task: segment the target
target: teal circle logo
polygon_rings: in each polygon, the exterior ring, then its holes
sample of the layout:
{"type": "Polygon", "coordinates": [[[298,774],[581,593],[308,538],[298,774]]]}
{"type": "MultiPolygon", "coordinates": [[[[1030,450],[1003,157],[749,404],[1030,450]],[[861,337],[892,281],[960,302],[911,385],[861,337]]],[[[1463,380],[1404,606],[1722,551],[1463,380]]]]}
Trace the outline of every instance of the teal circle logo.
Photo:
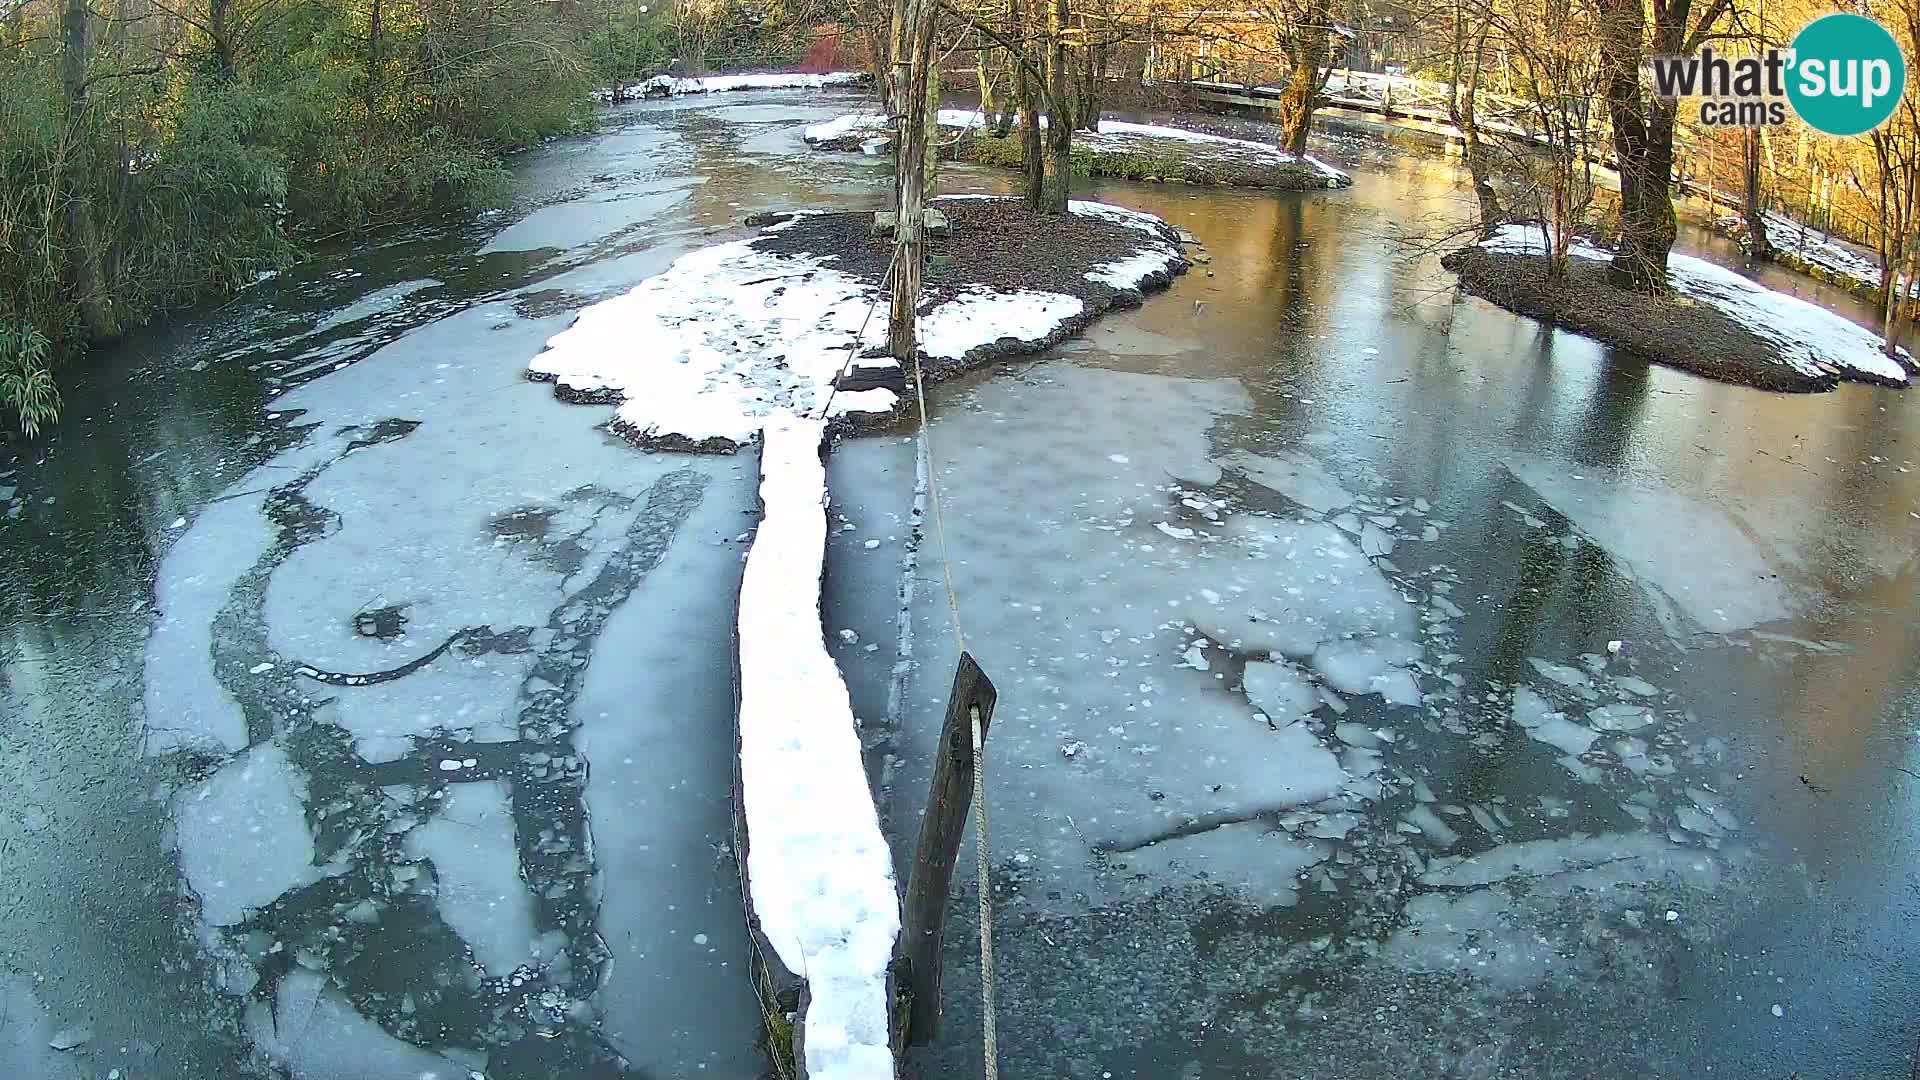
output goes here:
{"type": "Polygon", "coordinates": [[[1876,21],[1858,14],[1832,14],[1815,20],[1800,31],[1792,45],[1793,56],[1787,76],[1787,95],[1796,113],[1812,128],[1833,136],[1855,136],[1876,128],[1891,116],[1905,91],[1907,78],[1906,62],[1894,37],[1876,21]]]}

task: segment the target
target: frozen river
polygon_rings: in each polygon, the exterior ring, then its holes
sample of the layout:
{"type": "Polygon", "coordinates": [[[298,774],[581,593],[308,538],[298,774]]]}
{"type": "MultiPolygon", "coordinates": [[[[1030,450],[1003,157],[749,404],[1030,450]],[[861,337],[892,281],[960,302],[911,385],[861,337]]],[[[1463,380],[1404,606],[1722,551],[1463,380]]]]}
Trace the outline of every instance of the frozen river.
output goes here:
{"type": "MultiPolygon", "coordinates": [[[[1204,242],[1212,263],[1055,353],[937,388],[929,463],[899,433],[838,448],[826,627],[851,685],[895,853],[909,849],[957,640],[944,586],[950,570],[966,640],[1001,690],[988,756],[998,903],[1002,1069],[1012,1076],[1699,1075],[1906,1076],[1916,1035],[1916,579],[1920,452],[1909,398],[1863,387],[1788,398],[1655,370],[1452,292],[1446,273],[1394,245],[1394,225],[1471,198],[1449,166],[1345,141],[1324,148],[1357,178],[1349,191],[1281,196],[1100,184],[1094,195],[1164,216],[1204,242]],[[939,482],[947,530],[913,543],[920,477],[939,482]]],[[[748,95],[621,109],[600,134],[526,154],[518,209],[456,229],[423,229],[319,260],[129,345],[73,395],[56,440],[0,473],[0,928],[0,1077],[129,1076],[758,1076],[763,1069],[731,843],[733,597],[754,505],[749,458],[640,453],[599,429],[609,409],[558,403],[525,364],[584,305],[618,294],[760,209],[878,204],[884,165],[806,151],[799,129],[859,105],[857,95],[748,95]]],[[[929,1076],[978,1069],[970,876],[948,940],[949,1019],[929,1076]]],[[[1005,174],[957,169],[953,189],[1005,190],[1005,174]]]]}

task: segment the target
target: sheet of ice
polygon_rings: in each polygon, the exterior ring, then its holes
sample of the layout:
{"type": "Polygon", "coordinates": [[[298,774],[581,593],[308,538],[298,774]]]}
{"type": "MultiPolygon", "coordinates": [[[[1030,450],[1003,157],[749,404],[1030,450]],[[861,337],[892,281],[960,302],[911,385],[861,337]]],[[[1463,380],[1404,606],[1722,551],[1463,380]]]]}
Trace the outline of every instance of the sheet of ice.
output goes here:
{"type": "Polygon", "coordinates": [[[834,72],[822,74],[788,73],[761,73],[690,78],[679,78],[669,75],[656,76],[641,85],[641,91],[646,96],[698,94],[748,90],[795,89],[819,89],[829,87],[858,85],[871,77],[864,72],[834,72]]]}
{"type": "Polygon", "coordinates": [[[1219,464],[1240,472],[1261,485],[1284,495],[1291,500],[1322,515],[1350,505],[1356,498],[1312,456],[1294,451],[1283,450],[1265,455],[1258,455],[1244,451],[1236,451],[1219,459],[1219,464]]]}
{"type": "Polygon", "coordinates": [[[233,752],[247,745],[246,721],[239,704],[215,676],[212,653],[212,623],[234,586],[272,542],[272,528],[262,512],[265,495],[257,493],[210,504],[174,542],[159,565],[154,586],[158,614],[145,654],[144,750],[151,755],[182,747],[209,752],[233,752]]]}
{"type": "Polygon", "coordinates": [[[1787,617],[1803,606],[1780,573],[1786,562],[1754,538],[1764,534],[1730,512],[1663,487],[1628,482],[1545,459],[1515,455],[1504,462],[1508,470],[1597,543],[1643,584],[1664,594],[1698,625],[1711,632],[1726,633],[1787,617]]]}
{"type": "Polygon", "coordinates": [[[714,477],[698,507],[685,519],[667,553],[602,629],[572,713],[580,726],[574,745],[587,764],[586,798],[599,900],[596,928],[612,959],[596,999],[602,1033],[630,1061],[638,1076],[757,1076],[765,1061],[754,1040],[705,1037],[700,1032],[758,1032],[762,1019],[743,966],[749,948],[738,877],[732,857],[735,765],[733,655],[740,546],[732,542],[751,515],[754,495],[726,459],[680,458],[714,477]]]}
{"type": "Polygon", "coordinates": [[[1557,974],[1582,986],[1582,965],[1619,964],[1633,939],[1619,938],[1614,949],[1595,952],[1591,946],[1594,925],[1619,925],[1624,911],[1648,903],[1648,885],[1666,892],[1685,888],[1704,900],[1720,880],[1720,865],[1714,858],[1645,834],[1610,834],[1580,839],[1548,839],[1506,844],[1475,856],[1434,858],[1418,881],[1438,891],[1415,896],[1405,908],[1407,923],[1389,940],[1385,955],[1414,970],[1459,973],[1509,989],[1533,985],[1557,974]]]}
{"type": "MultiPolygon", "coordinates": [[[[943,595],[943,568],[952,572],[972,651],[1001,691],[988,779],[996,808],[994,849],[1014,859],[1029,882],[1011,902],[1033,911],[1077,911],[1141,891],[1194,883],[1193,864],[1170,864],[1143,883],[1103,865],[1095,852],[1122,853],[1195,830],[1195,823],[1226,822],[1320,801],[1344,791],[1351,777],[1307,723],[1269,727],[1234,686],[1240,663],[1210,662],[1206,671],[1179,661],[1193,642],[1188,606],[1261,601],[1312,575],[1344,576],[1345,565],[1286,562],[1265,532],[1206,526],[1183,514],[1195,537],[1173,538],[1153,528],[1182,498],[1168,472],[1206,456],[1215,418],[1250,407],[1238,381],[1178,378],[1047,362],[1026,369],[1022,380],[946,386],[936,404],[933,437],[950,565],[923,547],[924,595],[943,595]],[[1008,499],[1004,492],[1029,488],[1053,492],[1048,499],[1008,499]],[[1085,420],[1059,424],[1064,409],[1085,420]]],[[[945,605],[922,604],[914,613],[915,667],[894,790],[920,793],[890,800],[890,825],[910,836],[925,792],[924,766],[957,656],[945,605]]],[[[1228,829],[1219,844],[1250,843],[1248,832],[1228,829]]]]}
{"type": "Polygon", "coordinates": [[[469,944],[476,959],[489,975],[505,977],[534,953],[533,898],[519,875],[514,823],[506,785],[502,782],[471,782],[448,785],[445,799],[435,816],[406,835],[405,848],[412,857],[431,859],[437,875],[437,906],[445,922],[469,944]]]}
{"type": "Polygon", "coordinates": [[[1147,874],[1146,891],[1157,889],[1159,883],[1193,878],[1230,890],[1238,898],[1262,907],[1288,907],[1297,901],[1301,873],[1329,856],[1326,846],[1297,839],[1263,821],[1233,823],[1192,835],[1173,837],[1111,857],[1122,874],[1147,874]]]}
{"type": "Polygon", "coordinates": [[[1253,707],[1263,713],[1276,725],[1286,725],[1307,718],[1318,704],[1318,697],[1311,679],[1293,665],[1284,661],[1273,662],[1251,661],[1246,664],[1243,681],[1246,696],[1253,707]]]}
{"type": "Polygon", "coordinates": [[[742,575],[738,627],[740,684],[739,723],[742,801],[747,833],[747,877],[755,914],[785,967],[807,980],[810,1000],[801,1032],[808,1075],[816,1080],[893,1077],[888,1025],[888,970],[900,923],[890,858],[871,799],[846,686],[823,641],[819,596],[826,532],[825,471],[820,458],[824,428],[820,422],[780,416],[765,429],[760,468],[763,514],[742,575]]]}
{"type": "Polygon", "coordinates": [[[1537,658],[1529,657],[1527,662],[1542,676],[1561,685],[1569,687],[1586,687],[1589,683],[1588,675],[1579,669],[1537,658]]]}
{"type": "MultiPolygon", "coordinates": [[[[1837,374],[1905,385],[1908,377],[1902,365],[1881,351],[1879,337],[1872,331],[1809,301],[1767,288],[1735,272],[1696,257],[1674,251],[1668,256],[1668,281],[1677,292],[1711,306],[1779,349],[1784,363],[1801,372],[1813,376],[1837,374]]],[[[1543,252],[1546,248],[1545,233],[1537,226],[1506,225],[1493,237],[1480,244],[1490,250],[1510,252],[1543,252]]],[[[1570,255],[1591,260],[1611,260],[1611,253],[1584,241],[1573,244],[1570,255]]]]}
{"type": "Polygon", "coordinates": [[[1653,720],[1652,711],[1643,706],[1622,704],[1615,704],[1588,711],[1587,717],[1594,727],[1606,731],[1633,731],[1651,724],[1653,720]]]}
{"type": "Polygon", "coordinates": [[[1459,842],[1459,834],[1444,822],[1428,803],[1417,803],[1405,814],[1405,820],[1415,827],[1431,841],[1442,849],[1451,847],[1459,842]]]}
{"type": "Polygon", "coordinates": [[[1301,661],[1311,658],[1322,643],[1345,637],[1384,637],[1413,641],[1416,629],[1415,609],[1340,531],[1324,523],[1286,521],[1253,515],[1234,515],[1225,523],[1228,536],[1243,545],[1261,573],[1223,582],[1230,588],[1198,595],[1184,606],[1190,622],[1224,648],[1244,654],[1276,652],[1301,661]]]}
{"type": "Polygon", "coordinates": [[[321,974],[294,965],[280,980],[272,1002],[254,1001],[245,1014],[245,1028],[256,1052],[270,1068],[299,1080],[466,1080],[476,1074],[475,1063],[463,1063],[398,1039],[361,1014],[321,974]]]}
{"type": "Polygon", "coordinates": [[[182,871],[199,899],[204,920],[214,926],[233,925],[288,890],[318,879],[313,836],[305,815],[306,779],[290,763],[284,750],[276,743],[263,743],[227,761],[206,780],[178,792],[174,799],[174,828],[182,871]]]}

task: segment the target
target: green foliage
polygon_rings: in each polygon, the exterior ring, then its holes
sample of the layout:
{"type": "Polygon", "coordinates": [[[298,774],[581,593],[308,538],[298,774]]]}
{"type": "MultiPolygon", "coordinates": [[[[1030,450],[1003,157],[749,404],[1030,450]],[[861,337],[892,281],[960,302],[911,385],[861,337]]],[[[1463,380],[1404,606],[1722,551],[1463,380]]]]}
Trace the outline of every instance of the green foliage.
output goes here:
{"type": "Polygon", "coordinates": [[[660,71],[672,58],[672,49],[661,22],[648,15],[640,15],[626,22],[609,19],[609,25],[592,33],[587,42],[587,60],[598,82],[607,84],[639,81],[660,71]]]}
{"type": "Polygon", "coordinates": [[[716,70],[792,64],[808,51],[811,16],[757,0],[580,0],[488,0],[184,0],[176,7],[117,17],[111,5],[88,6],[88,48],[67,56],[61,17],[78,6],[49,3],[25,8],[18,44],[0,44],[0,423],[11,413],[31,432],[57,417],[56,363],[162,312],[231,292],[301,257],[301,245],[408,221],[499,205],[511,191],[503,155],[593,123],[592,88],[655,74],[676,56],[703,58],[716,70]],[[73,94],[65,76],[77,58],[85,93],[73,94]]]}
{"type": "Polygon", "coordinates": [[[29,437],[36,435],[41,427],[57,421],[59,413],[59,396],[52,377],[51,347],[46,337],[30,324],[18,324],[0,320],[0,409],[13,413],[20,429],[29,437]]]}

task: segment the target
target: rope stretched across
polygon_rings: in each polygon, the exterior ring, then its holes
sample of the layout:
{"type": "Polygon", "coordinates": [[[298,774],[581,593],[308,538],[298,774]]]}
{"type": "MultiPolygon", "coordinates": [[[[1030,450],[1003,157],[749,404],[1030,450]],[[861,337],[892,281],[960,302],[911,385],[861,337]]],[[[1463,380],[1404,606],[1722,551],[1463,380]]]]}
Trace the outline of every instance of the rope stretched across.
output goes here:
{"type": "MultiPolygon", "coordinates": [[[[986,1080],[998,1080],[997,1017],[994,983],[989,835],[985,788],[983,734],[979,706],[969,707],[974,766],[972,798],[976,841],[984,1075],[986,1080]]],[[[938,484],[938,466],[931,446],[926,395],[918,356],[906,359],[912,364],[916,396],[921,417],[920,432],[922,450],[926,457],[930,503],[956,641],[962,652],[966,646],[951,568],[952,561],[947,545],[938,484]]]]}

